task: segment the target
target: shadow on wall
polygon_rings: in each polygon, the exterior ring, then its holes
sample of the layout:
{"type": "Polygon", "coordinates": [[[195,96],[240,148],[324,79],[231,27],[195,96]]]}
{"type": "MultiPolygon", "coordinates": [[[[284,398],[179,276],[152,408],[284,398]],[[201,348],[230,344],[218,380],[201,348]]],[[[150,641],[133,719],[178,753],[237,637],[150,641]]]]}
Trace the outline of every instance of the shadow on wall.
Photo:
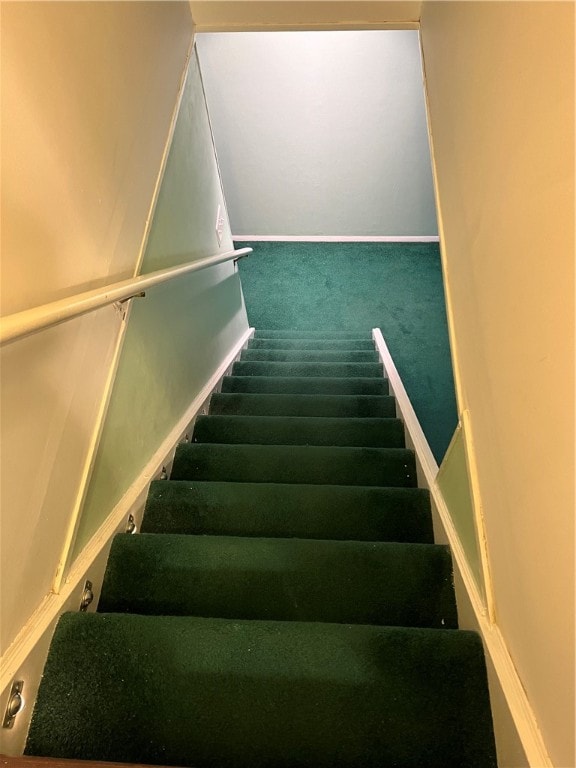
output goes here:
{"type": "Polygon", "coordinates": [[[374,327],[381,328],[435,457],[440,465],[457,424],[457,412],[446,317],[439,248],[437,243],[331,243],[256,242],[241,244],[254,248],[254,254],[240,262],[240,272],[250,325],[260,329],[335,330],[357,330],[366,334],[374,327]]]}

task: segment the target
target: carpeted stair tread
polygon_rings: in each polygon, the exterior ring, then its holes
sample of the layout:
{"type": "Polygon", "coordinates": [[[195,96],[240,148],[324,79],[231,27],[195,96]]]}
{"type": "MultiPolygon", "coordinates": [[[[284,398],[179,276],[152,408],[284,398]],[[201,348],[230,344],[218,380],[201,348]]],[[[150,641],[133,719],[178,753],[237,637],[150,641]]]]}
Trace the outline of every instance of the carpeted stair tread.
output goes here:
{"type": "Polygon", "coordinates": [[[274,339],[280,338],[295,339],[324,339],[328,340],[337,339],[347,339],[370,340],[372,337],[371,329],[364,331],[347,331],[325,330],[288,330],[278,329],[274,330],[260,329],[256,329],[253,338],[274,339]]]}
{"type": "Polygon", "coordinates": [[[251,621],[125,614],[72,613],[63,615],[55,631],[28,738],[26,753],[41,756],[215,768],[221,766],[240,768],[352,768],[381,768],[385,766],[423,766],[435,768],[494,768],[495,762],[482,645],[477,635],[464,631],[318,623],[251,621]]]}
{"type": "Polygon", "coordinates": [[[175,480],[204,480],[246,482],[268,482],[316,484],[321,483],[350,485],[416,487],[416,475],[414,455],[411,450],[396,448],[384,448],[313,446],[199,444],[179,444],[176,452],[171,477],[175,480]]]}
{"type": "Polygon", "coordinates": [[[458,630],[450,550],[434,544],[429,492],[418,488],[414,452],[405,448],[403,430],[369,331],[306,331],[258,330],[210,400],[209,416],[197,416],[192,441],[177,447],[170,480],[152,482],[139,535],[118,534],[113,539],[97,613],[64,614],[56,627],[29,730],[26,752],[37,756],[215,768],[495,768],[496,761],[482,644],[477,634],[458,630]]]}
{"type": "Polygon", "coordinates": [[[393,418],[396,414],[395,400],[392,396],[352,395],[321,395],[258,393],[215,393],[210,400],[210,415],[284,416],[360,418],[393,418]]]}
{"type": "Polygon", "coordinates": [[[207,443],[246,443],[263,444],[392,447],[405,447],[403,423],[399,419],[387,418],[355,418],[271,416],[211,415],[198,417],[195,423],[192,442],[207,443]]]}
{"type": "Polygon", "coordinates": [[[457,628],[451,558],[447,547],[431,544],[263,538],[142,534],[138,536],[119,534],[114,538],[108,562],[98,610],[102,612],[126,612],[153,615],[183,615],[226,618],[347,623],[446,628],[457,628]]]}
{"type": "Polygon", "coordinates": [[[373,350],[375,349],[373,340],[367,338],[363,339],[326,339],[314,338],[310,339],[278,338],[252,338],[248,343],[248,348],[253,349],[266,349],[270,350],[279,349],[297,349],[304,350],[309,349],[340,350],[373,350]]]}
{"type": "Polygon", "coordinates": [[[246,376],[227,376],[223,379],[221,391],[225,393],[238,392],[264,393],[275,394],[311,394],[334,395],[389,395],[388,380],[383,378],[337,377],[320,377],[246,376]]]}
{"type": "Polygon", "coordinates": [[[322,539],[433,543],[433,534],[429,495],[426,490],[418,488],[385,488],[356,486],[265,483],[240,483],[201,481],[155,481],[151,484],[141,528],[142,532],[275,537],[293,537],[322,539]]]}
{"type": "Polygon", "coordinates": [[[360,363],[332,362],[287,362],[245,361],[241,360],[234,363],[232,370],[232,375],[297,376],[319,376],[342,377],[348,376],[357,377],[383,377],[383,366],[377,362],[360,363]]]}
{"type": "Polygon", "coordinates": [[[377,351],[361,350],[324,350],[320,349],[300,350],[269,350],[248,348],[242,351],[240,360],[245,361],[282,362],[299,363],[315,362],[336,363],[378,363],[379,359],[377,351]]]}

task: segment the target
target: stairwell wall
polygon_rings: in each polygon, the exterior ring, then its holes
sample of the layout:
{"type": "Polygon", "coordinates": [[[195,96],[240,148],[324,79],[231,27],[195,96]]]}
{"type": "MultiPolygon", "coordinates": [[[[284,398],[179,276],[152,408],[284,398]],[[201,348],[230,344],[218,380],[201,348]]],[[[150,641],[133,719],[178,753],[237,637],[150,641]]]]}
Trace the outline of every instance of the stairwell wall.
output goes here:
{"type": "MultiPolygon", "coordinates": [[[[349,31],[198,34],[199,53],[206,80],[207,95],[234,236],[437,236],[437,230],[417,31],[411,30],[349,31]]],[[[332,3],[310,4],[330,7],[332,3]]]]}
{"type": "MultiPolygon", "coordinates": [[[[2,173],[2,315],[6,315],[134,275],[139,257],[147,219],[192,36],[189,7],[179,2],[121,3],[81,3],[1,3],[2,173]]],[[[1,650],[2,654],[52,588],[69,520],[74,507],[121,329],[119,315],[111,306],[5,347],[1,351],[1,417],[2,421],[1,472],[1,650]]]]}
{"type": "MultiPolygon", "coordinates": [[[[136,300],[132,308],[121,357],[74,547],[74,557],[79,554],[170,431],[237,341],[249,327],[237,267],[229,262],[154,288],[144,300],[136,300]]],[[[219,246],[215,227],[218,205],[225,214],[225,207],[197,57],[194,53],[190,63],[187,80],[142,265],[141,274],[233,249],[228,221],[219,246]]]]}
{"type": "Polygon", "coordinates": [[[523,684],[553,765],[574,766],[574,263],[574,4],[558,2],[517,2],[511,3],[425,2],[422,9],[421,31],[437,189],[448,310],[460,410],[468,409],[477,463],[477,479],[485,525],[496,620],[523,684]]]}
{"type": "MultiPolygon", "coordinates": [[[[233,248],[227,220],[220,245],[215,230],[218,203],[225,208],[197,62],[192,52],[193,28],[189,5],[181,2],[142,3],[2,3],[3,174],[2,213],[3,315],[115,281],[233,248]]],[[[60,604],[52,593],[57,568],[79,557],[102,522],[110,519],[116,499],[142,474],[143,467],[248,327],[239,281],[231,262],[153,289],[122,319],[112,306],[5,347],[2,351],[2,649],[12,675],[27,653],[33,655],[26,628],[50,627],[60,604]],[[70,552],[67,531],[77,529],[75,548],[70,552]],[[93,476],[86,504],[86,479],[93,476]],[[75,525],[77,510],[86,511],[75,525]]],[[[27,700],[32,705],[36,681],[26,676],[27,700]]],[[[13,754],[23,735],[16,734],[4,751],[13,754]]]]}

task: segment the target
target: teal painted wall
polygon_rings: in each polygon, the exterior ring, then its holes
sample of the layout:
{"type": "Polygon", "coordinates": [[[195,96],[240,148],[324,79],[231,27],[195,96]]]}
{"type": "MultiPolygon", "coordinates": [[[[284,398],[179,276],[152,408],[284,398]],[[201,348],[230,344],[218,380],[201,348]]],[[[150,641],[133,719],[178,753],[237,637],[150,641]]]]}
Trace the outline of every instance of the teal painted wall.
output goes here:
{"type": "Polygon", "coordinates": [[[418,33],[414,30],[223,33],[198,35],[199,53],[206,85],[207,97],[234,235],[313,235],[352,236],[437,235],[437,228],[422,79],[418,33]]]}
{"type": "MultiPolygon", "coordinates": [[[[232,262],[181,278],[148,291],[146,298],[134,300],[96,460],[77,532],[73,557],[77,556],[128,488],[248,326],[239,277],[232,262]]],[[[193,56],[142,267],[143,273],[228,250],[233,247],[228,226],[220,249],[215,232],[217,206],[224,204],[197,59],[193,56]]]]}
{"type": "Polygon", "coordinates": [[[466,450],[461,426],[458,426],[438,473],[437,482],[448,508],[475,580],[482,594],[485,594],[481,563],[476,528],[471,490],[466,458],[466,450]]]}

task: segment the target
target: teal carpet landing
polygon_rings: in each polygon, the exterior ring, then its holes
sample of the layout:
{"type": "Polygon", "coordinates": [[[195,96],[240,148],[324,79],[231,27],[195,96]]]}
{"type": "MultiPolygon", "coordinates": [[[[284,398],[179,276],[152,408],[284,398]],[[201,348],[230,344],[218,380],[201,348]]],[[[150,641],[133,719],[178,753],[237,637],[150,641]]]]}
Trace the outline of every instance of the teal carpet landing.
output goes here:
{"type": "Polygon", "coordinates": [[[64,613],[56,627],[25,747],[27,754],[46,757],[213,768],[493,768],[496,760],[482,644],[477,634],[458,629],[450,552],[433,541],[429,494],[416,486],[415,457],[408,449],[369,334],[335,332],[278,334],[259,330],[212,399],[209,415],[198,417],[191,442],[178,446],[170,480],[152,482],[140,534],[120,534],[113,539],[97,613],[64,613]]]}
{"type": "MultiPolygon", "coordinates": [[[[437,243],[329,243],[307,242],[251,242],[239,244],[253,248],[253,255],[238,262],[250,326],[288,332],[345,327],[352,332],[368,333],[373,327],[381,328],[436,460],[440,465],[457,424],[457,413],[448,336],[439,247],[437,243]]],[[[325,351],[338,349],[343,340],[331,340],[325,351]]],[[[277,337],[271,349],[290,350],[290,344],[279,346],[277,337]]],[[[355,346],[356,356],[365,347],[355,346]]],[[[311,348],[305,344],[301,349],[311,348]]]]}

